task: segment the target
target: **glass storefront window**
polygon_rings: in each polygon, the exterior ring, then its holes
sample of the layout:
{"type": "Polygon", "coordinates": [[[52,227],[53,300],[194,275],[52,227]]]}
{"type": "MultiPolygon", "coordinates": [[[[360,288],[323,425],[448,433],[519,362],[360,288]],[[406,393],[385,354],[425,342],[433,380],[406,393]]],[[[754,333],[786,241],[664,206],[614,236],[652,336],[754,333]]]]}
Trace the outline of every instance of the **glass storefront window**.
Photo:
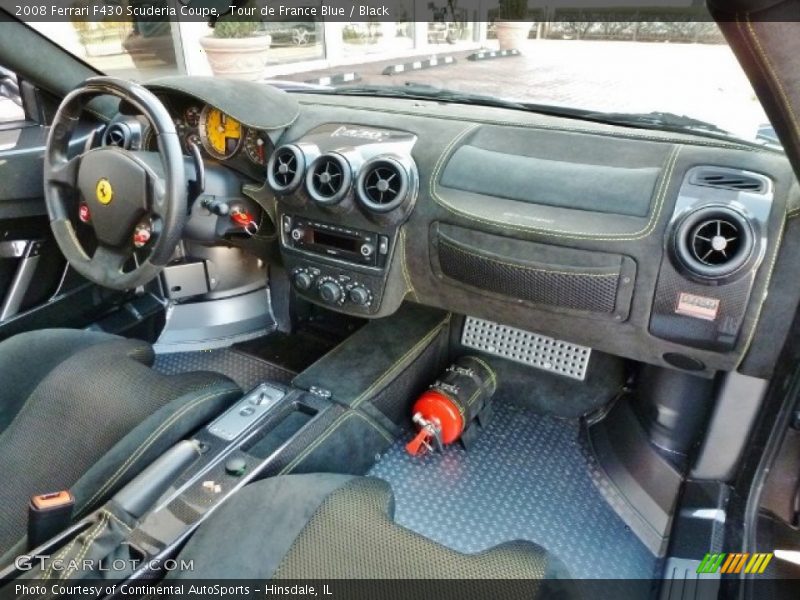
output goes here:
{"type": "Polygon", "coordinates": [[[272,21],[263,23],[264,30],[271,36],[270,51],[268,55],[268,64],[279,64],[324,58],[324,27],[322,22],[311,20],[305,21],[272,21]]]}
{"type": "Polygon", "coordinates": [[[94,67],[107,74],[124,78],[141,79],[177,74],[185,71],[175,22],[129,22],[101,21],[97,22],[32,22],[31,26],[94,67]]]}

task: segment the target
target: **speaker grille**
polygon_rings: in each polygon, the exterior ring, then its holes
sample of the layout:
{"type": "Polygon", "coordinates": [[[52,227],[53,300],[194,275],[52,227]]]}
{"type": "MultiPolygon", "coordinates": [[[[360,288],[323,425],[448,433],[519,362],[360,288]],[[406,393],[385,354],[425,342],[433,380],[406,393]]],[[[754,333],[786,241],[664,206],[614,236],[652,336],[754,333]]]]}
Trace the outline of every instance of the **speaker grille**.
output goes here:
{"type": "Polygon", "coordinates": [[[439,240],[439,260],[442,272],[447,276],[475,287],[507,296],[526,300],[539,304],[603,313],[611,313],[615,311],[620,270],[607,273],[582,273],[535,268],[503,262],[468,251],[442,237],[439,240]]]}

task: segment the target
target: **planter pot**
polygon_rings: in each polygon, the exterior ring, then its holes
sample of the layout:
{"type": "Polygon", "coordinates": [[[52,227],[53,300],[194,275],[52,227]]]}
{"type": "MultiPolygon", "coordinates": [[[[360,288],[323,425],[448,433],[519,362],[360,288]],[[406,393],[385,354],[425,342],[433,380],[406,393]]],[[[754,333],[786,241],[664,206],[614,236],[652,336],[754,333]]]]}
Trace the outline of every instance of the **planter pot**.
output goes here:
{"type": "Polygon", "coordinates": [[[501,50],[508,50],[513,49],[522,50],[527,39],[531,28],[533,24],[532,22],[512,21],[506,21],[498,20],[495,22],[496,28],[496,34],[501,50]]]}
{"type": "Polygon", "coordinates": [[[200,43],[206,53],[211,69],[215,76],[238,79],[253,80],[262,79],[271,42],[271,36],[263,35],[246,38],[219,38],[212,36],[201,38],[200,43]]]}

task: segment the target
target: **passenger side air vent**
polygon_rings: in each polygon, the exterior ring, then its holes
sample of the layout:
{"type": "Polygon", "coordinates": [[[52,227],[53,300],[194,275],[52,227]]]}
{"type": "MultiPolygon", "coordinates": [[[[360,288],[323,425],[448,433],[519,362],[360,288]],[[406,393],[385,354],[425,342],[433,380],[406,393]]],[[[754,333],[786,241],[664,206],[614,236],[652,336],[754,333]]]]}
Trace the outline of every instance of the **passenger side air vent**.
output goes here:
{"type": "Polygon", "coordinates": [[[133,135],[131,129],[126,123],[116,122],[108,126],[105,131],[103,138],[103,146],[115,146],[126,150],[131,149],[133,135]]]}
{"type": "Polygon", "coordinates": [[[693,174],[691,183],[702,186],[711,187],[740,192],[763,193],[767,190],[767,180],[732,169],[716,168],[699,168],[693,174]]]}
{"type": "Polygon", "coordinates": [[[389,157],[378,157],[365,164],[360,173],[356,185],[356,190],[359,201],[369,210],[381,213],[389,212],[402,204],[408,195],[409,185],[409,175],[405,167],[398,161],[389,157]]]}
{"type": "Polygon", "coordinates": [[[310,197],[319,204],[326,205],[336,204],[342,200],[350,189],[352,178],[352,170],[347,160],[341,155],[334,153],[328,153],[317,158],[310,167],[306,176],[306,186],[310,197]]]}
{"type": "Polygon", "coordinates": [[[755,235],[752,225],[746,217],[736,210],[723,206],[712,206],[702,208],[691,213],[680,222],[675,234],[675,254],[683,266],[692,274],[705,279],[718,279],[732,275],[746,264],[754,253],[755,235]]]}
{"type": "Polygon", "coordinates": [[[294,191],[302,181],[305,164],[305,158],[303,152],[295,145],[284,145],[275,150],[268,161],[267,170],[268,182],[272,190],[279,194],[285,194],[294,191]]]}

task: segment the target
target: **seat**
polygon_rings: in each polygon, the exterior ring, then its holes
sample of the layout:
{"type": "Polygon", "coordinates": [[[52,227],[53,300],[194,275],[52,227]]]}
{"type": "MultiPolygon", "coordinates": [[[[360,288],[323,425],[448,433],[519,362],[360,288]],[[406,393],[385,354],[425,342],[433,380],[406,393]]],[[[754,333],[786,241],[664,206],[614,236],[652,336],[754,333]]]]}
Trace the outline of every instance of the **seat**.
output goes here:
{"type": "Polygon", "coordinates": [[[389,484],[377,478],[329,474],[305,474],[274,477],[246,486],[221,507],[195,533],[181,552],[178,560],[193,561],[193,570],[170,572],[170,579],[223,578],[257,580],[269,578],[284,579],[513,579],[538,580],[542,598],[564,597],[564,584],[557,579],[569,579],[569,574],[561,562],[537,545],[527,541],[506,542],[478,554],[461,554],[394,523],[394,498],[389,484]]]}
{"type": "Polygon", "coordinates": [[[155,355],[150,344],[98,332],[54,328],[21,334],[0,343],[0,470],[3,479],[0,491],[0,566],[25,546],[28,501],[31,496],[70,488],[76,500],[73,518],[80,517],[95,508],[172,445],[215,416],[241,396],[241,389],[221,374],[198,372],[166,376],[151,369],[155,355]]]}

